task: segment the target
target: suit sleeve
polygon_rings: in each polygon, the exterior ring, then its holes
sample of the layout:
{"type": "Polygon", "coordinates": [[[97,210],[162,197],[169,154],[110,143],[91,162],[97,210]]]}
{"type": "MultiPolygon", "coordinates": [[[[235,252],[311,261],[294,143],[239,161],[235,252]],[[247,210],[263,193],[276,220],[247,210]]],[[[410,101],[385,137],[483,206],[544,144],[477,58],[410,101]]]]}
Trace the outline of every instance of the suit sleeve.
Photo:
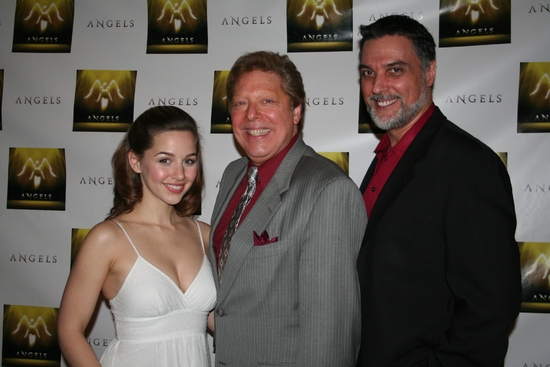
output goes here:
{"type": "Polygon", "coordinates": [[[297,366],[336,367],[355,366],[360,340],[360,303],[358,279],[356,268],[356,260],[366,225],[366,212],[360,192],[354,183],[347,178],[342,177],[332,181],[320,191],[312,210],[305,230],[300,257],[299,272],[299,311],[301,334],[297,366]]]}
{"type": "Polygon", "coordinates": [[[472,152],[461,160],[447,196],[448,200],[445,210],[444,229],[446,248],[446,279],[454,298],[452,321],[439,346],[429,358],[428,366],[502,366],[507,351],[509,332],[518,314],[521,301],[521,284],[518,246],[515,240],[516,219],[510,182],[506,169],[496,154],[486,150],[478,150],[472,152]]]}

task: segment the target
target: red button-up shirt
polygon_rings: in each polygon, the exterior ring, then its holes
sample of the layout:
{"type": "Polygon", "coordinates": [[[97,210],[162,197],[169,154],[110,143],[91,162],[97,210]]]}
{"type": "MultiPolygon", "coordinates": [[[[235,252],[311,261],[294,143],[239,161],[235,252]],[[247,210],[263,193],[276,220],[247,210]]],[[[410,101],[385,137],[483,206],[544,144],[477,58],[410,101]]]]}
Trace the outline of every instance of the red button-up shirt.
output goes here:
{"type": "MultiPolygon", "coordinates": [[[[258,179],[255,192],[249,203],[246,207],[240,219],[241,224],[246,216],[257,200],[273,176],[283,160],[299,138],[299,133],[292,139],[285,149],[280,152],[275,156],[258,166],[258,179]]],[[[235,192],[224,213],[214,231],[213,242],[216,255],[216,259],[219,259],[219,255],[225,234],[233,213],[236,209],[242,195],[243,195],[247,185],[247,175],[245,175],[235,192]]],[[[247,172],[252,164],[252,161],[248,161],[247,172]]],[[[250,233],[251,239],[254,234],[250,233]]]]}

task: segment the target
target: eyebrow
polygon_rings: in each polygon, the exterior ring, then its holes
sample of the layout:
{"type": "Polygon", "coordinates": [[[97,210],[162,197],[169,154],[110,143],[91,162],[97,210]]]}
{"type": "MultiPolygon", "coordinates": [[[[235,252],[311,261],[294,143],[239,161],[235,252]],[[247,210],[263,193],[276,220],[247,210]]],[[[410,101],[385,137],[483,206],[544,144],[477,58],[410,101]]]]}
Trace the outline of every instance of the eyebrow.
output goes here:
{"type": "MultiPolygon", "coordinates": [[[[389,68],[397,66],[408,66],[408,63],[404,61],[400,60],[392,62],[383,65],[384,67],[389,68]]],[[[359,67],[359,69],[370,69],[372,68],[364,64],[360,64],[359,67]]]]}
{"type": "Polygon", "coordinates": [[[407,66],[408,64],[408,63],[404,61],[399,60],[394,62],[386,64],[387,67],[404,66],[407,66]]]}
{"type": "MultiPolygon", "coordinates": [[[[160,151],[154,155],[155,157],[161,155],[174,156],[174,154],[169,152],[160,151]]],[[[195,156],[199,155],[195,152],[193,153],[191,153],[187,155],[186,154],[186,158],[193,156],[197,157],[195,156]]]]}

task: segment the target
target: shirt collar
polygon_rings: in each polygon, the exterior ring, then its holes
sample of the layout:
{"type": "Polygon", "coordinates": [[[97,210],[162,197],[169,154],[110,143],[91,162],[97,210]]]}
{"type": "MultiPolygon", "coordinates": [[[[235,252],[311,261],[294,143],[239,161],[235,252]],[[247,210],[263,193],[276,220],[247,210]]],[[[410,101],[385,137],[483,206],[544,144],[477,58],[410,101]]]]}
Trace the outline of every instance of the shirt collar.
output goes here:
{"type": "MultiPolygon", "coordinates": [[[[289,143],[283,150],[273,157],[266,161],[258,167],[258,181],[259,183],[261,178],[263,182],[267,184],[273,176],[281,163],[294,145],[300,136],[300,134],[296,134],[289,143]]],[[[253,164],[249,159],[247,171],[253,164]]]]}
{"type": "Polygon", "coordinates": [[[435,110],[435,104],[432,102],[430,106],[411,127],[395,145],[391,147],[389,138],[386,132],[374,151],[374,153],[379,154],[381,153],[384,154],[391,152],[401,157],[405,152],[414,139],[431,116],[435,110]]]}

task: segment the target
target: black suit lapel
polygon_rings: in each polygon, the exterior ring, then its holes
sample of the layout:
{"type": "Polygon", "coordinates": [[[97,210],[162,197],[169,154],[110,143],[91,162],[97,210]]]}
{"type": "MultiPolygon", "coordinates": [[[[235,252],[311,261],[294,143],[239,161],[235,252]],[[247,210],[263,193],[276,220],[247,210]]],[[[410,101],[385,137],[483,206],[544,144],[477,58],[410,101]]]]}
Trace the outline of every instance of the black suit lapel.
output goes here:
{"type": "MultiPolygon", "coordinates": [[[[369,217],[357,263],[358,271],[360,279],[364,282],[369,271],[367,258],[370,258],[369,238],[378,223],[412,178],[414,177],[415,167],[428,153],[435,137],[443,123],[446,119],[437,107],[433,114],[415,138],[388,179],[375,204],[369,217]]],[[[373,174],[376,163],[376,158],[375,158],[365,177],[361,186],[363,193],[373,174]]]]}
{"type": "Polygon", "coordinates": [[[367,187],[367,186],[371,179],[374,173],[374,171],[378,161],[377,156],[375,156],[375,157],[371,163],[366,173],[360,186],[360,190],[362,194],[364,193],[367,187]]]}
{"type": "MultiPolygon", "coordinates": [[[[388,179],[375,204],[370,215],[366,230],[365,239],[378,221],[384,214],[407,184],[414,176],[415,166],[425,157],[429,150],[435,136],[446,119],[439,109],[437,108],[410,145],[388,179]]],[[[377,161],[375,157],[361,185],[363,193],[374,172],[375,165],[377,161]]]]}

